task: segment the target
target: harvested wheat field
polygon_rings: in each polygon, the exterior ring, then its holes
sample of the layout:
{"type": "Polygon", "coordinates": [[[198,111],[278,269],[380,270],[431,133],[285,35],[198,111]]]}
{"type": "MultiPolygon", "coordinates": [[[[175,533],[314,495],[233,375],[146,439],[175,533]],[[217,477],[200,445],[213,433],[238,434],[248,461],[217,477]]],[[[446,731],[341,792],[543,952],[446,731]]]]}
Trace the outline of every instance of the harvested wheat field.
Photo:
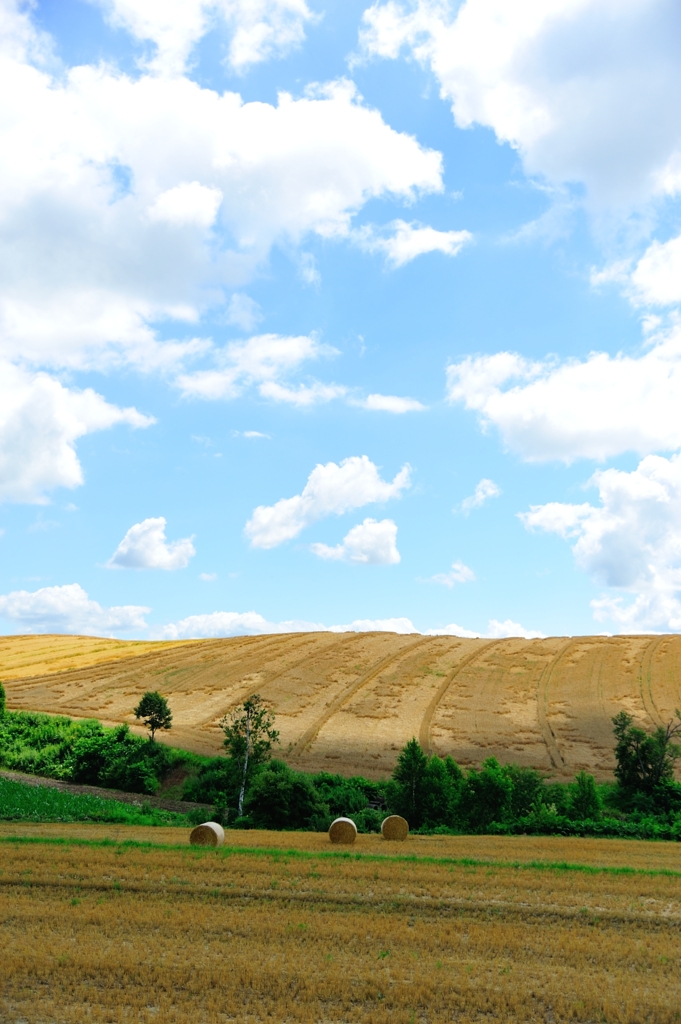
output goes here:
{"type": "MultiPolygon", "coordinates": [[[[352,853],[338,853],[322,835],[286,836],[268,834],[259,850],[186,848],[16,841],[3,834],[0,882],[0,931],[3,953],[2,1020],[66,1024],[83,1021],[246,1022],[386,1022],[563,1021],[671,1022],[679,1019],[681,872],[669,872],[679,848],[672,844],[625,844],[631,849],[648,846],[668,868],[638,871],[463,862],[456,837],[442,837],[454,858],[423,856],[416,836],[406,857],[353,848],[352,853]],[[274,846],[294,837],[299,849],[286,851],[274,846]]],[[[592,840],[562,840],[571,861],[589,863],[597,849],[592,840]]],[[[515,839],[512,847],[522,853],[523,840],[515,839]]],[[[547,840],[531,840],[534,851],[547,840]]]]}
{"type": "Polygon", "coordinates": [[[139,643],[66,636],[13,636],[0,641],[0,677],[5,683],[8,707],[134,724],[132,709],[146,689],[158,689],[169,698],[175,720],[167,741],[209,755],[221,751],[220,717],[255,691],[261,693],[275,711],[281,738],[281,755],[295,767],[377,777],[390,773],[402,745],[415,734],[427,750],[454,757],[462,766],[478,764],[487,756],[534,766],[561,780],[584,768],[600,779],[610,778],[614,766],[611,717],[624,709],[647,729],[669,720],[681,702],[681,635],[482,640],[383,633],[310,633],[195,641],[139,643]]]}

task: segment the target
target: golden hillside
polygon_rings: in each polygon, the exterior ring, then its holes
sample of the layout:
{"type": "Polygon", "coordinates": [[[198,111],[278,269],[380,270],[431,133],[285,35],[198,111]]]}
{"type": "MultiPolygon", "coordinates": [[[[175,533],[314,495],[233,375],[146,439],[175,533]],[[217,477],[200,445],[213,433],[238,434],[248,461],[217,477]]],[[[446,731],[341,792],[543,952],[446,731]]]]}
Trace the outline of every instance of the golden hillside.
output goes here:
{"type": "Polygon", "coordinates": [[[450,754],[462,765],[478,764],[487,756],[534,766],[563,779],[584,768],[605,779],[614,767],[611,717],[624,708],[648,729],[670,719],[681,702],[681,635],[482,640],[381,633],[309,633],[177,642],[131,642],[67,636],[17,636],[0,639],[0,676],[6,688],[8,707],[134,724],[132,709],[144,691],[157,688],[169,698],[174,717],[170,743],[211,755],[221,752],[220,717],[250,694],[258,692],[273,706],[281,736],[281,756],[297,767],[378,777],[391,771],[400,748],[415,734],[425,748],[442,755],[450,754]]]}

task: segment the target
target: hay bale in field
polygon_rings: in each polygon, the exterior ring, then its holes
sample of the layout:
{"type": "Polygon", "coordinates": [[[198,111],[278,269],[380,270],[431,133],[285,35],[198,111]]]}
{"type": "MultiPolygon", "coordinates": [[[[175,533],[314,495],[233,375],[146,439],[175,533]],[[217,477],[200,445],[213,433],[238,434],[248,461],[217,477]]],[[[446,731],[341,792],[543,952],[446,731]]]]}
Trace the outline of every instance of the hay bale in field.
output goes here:
{"type": "Polygon", "coordinates": [[[328,831],[330,841],[335,844],[351,844],[355,842],[357,834],[357,828],[354,822],[350,819],[346,817],[339,817],[333,821],[328,831]]]}
{"type": "Polygon", "coordinates": [[[214,847],[221,846],[224,842],[224,830],[222,826],[215,822],[206,822],[195,827],[191,832],[189,841],[191,845],[206,846],[210,846],[214,847]]]}
{"type": "Polygon", "coordinates": [[[381,827],[381,832],[384,839],[394,841],[401,841],[405,840],[409,832],[409,826],[407,820],[398,815],[390,815],[383,820],[381,827]]]}

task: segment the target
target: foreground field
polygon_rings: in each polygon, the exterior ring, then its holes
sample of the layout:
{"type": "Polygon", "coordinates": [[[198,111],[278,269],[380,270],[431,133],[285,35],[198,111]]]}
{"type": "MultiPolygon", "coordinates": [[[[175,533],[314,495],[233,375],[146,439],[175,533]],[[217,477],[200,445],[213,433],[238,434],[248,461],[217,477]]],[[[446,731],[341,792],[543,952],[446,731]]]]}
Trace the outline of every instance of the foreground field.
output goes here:
{"type": "MultiPolygon", "coordinates": [[[[406,858],[371,836],[347,857],[332,850],[322,835],[230,834],[231,850],[221,852],[151,846],[58,845],[44,838],[14,843],[3,828],[0,909],[4,986],[0,1017],[11,1022],[186,1021],[369,1022],[568,1021],[666,1022],[679,1020],[681,877],[679,860],[678,845],[605,843],[657,858],[658,869],[644,872],[531,866],[537,852],[552,853],[560,847],[568,861],[590,863],[603,857],[597,840],[502,840],[493,852],[515,853],[521,865],[461,863],[462,850],[490,845],[487,839],[417,838],[403,847],[406,858]],[[237,848],[240,842],[260,843],[260,849],[237,848]]],[[[186,833],[156,829],[136,832],[186,841],[186,833]]]]}
{"type": "Polygon", "coordinates": [[[6,687],[8,707],[134,724],[132,709],[146,689],[159,689],[169,698],[174,717],[170,738],[175,745],[206,754],[219,753],[223,737],[218,724],[223,714],[254,692],[260,692],[275,711],[282,741],[281,754],[292,766],[377,778],[391,772],[400,748],[415,734],[425,749],[453,757],[464,766],[480,763],[487,756],[533,766],[566,780],[582,767],[602,779],[611,778],[614,765],[611,717],[625,709],[647,729],[668,721],[681,704],[681,636],[651,636],[484,640],[377,633],[354,634],[310,633],[154,644],[59,636],[7,637],[0,642],[0,675],[6,687]]]}

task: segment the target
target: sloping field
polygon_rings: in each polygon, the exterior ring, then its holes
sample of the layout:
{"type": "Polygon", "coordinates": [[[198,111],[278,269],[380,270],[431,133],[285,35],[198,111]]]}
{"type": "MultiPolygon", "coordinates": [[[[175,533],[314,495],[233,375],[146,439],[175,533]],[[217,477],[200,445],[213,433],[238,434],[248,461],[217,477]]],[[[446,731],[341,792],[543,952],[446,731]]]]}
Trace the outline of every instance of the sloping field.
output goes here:
{"type": "Polygon", "coordinates": [[[146,689],[158,689],[169,698],[174,717],[170,742],[204,754],[221,752],[220,717],[255,691],[273,706],[281,736],[281,757],[301,768],[379,777],[391,771],[400,748],[415,734],[427,750],[454,757],[461,765],[479,764],[488,755],[532,766],[566,779],[583,767],[602,779],[610,776],[614,766],[611,717],[624,709],[647,729],[669,720],[681,702],[681,635],[484,640],[381,633],[310,633],[164,643],[114,641],[81,637],[43,636],[6,637],[0,643],[0,676],[6,687],[8,707],[134,724],[132,709],[146,689]]]}

